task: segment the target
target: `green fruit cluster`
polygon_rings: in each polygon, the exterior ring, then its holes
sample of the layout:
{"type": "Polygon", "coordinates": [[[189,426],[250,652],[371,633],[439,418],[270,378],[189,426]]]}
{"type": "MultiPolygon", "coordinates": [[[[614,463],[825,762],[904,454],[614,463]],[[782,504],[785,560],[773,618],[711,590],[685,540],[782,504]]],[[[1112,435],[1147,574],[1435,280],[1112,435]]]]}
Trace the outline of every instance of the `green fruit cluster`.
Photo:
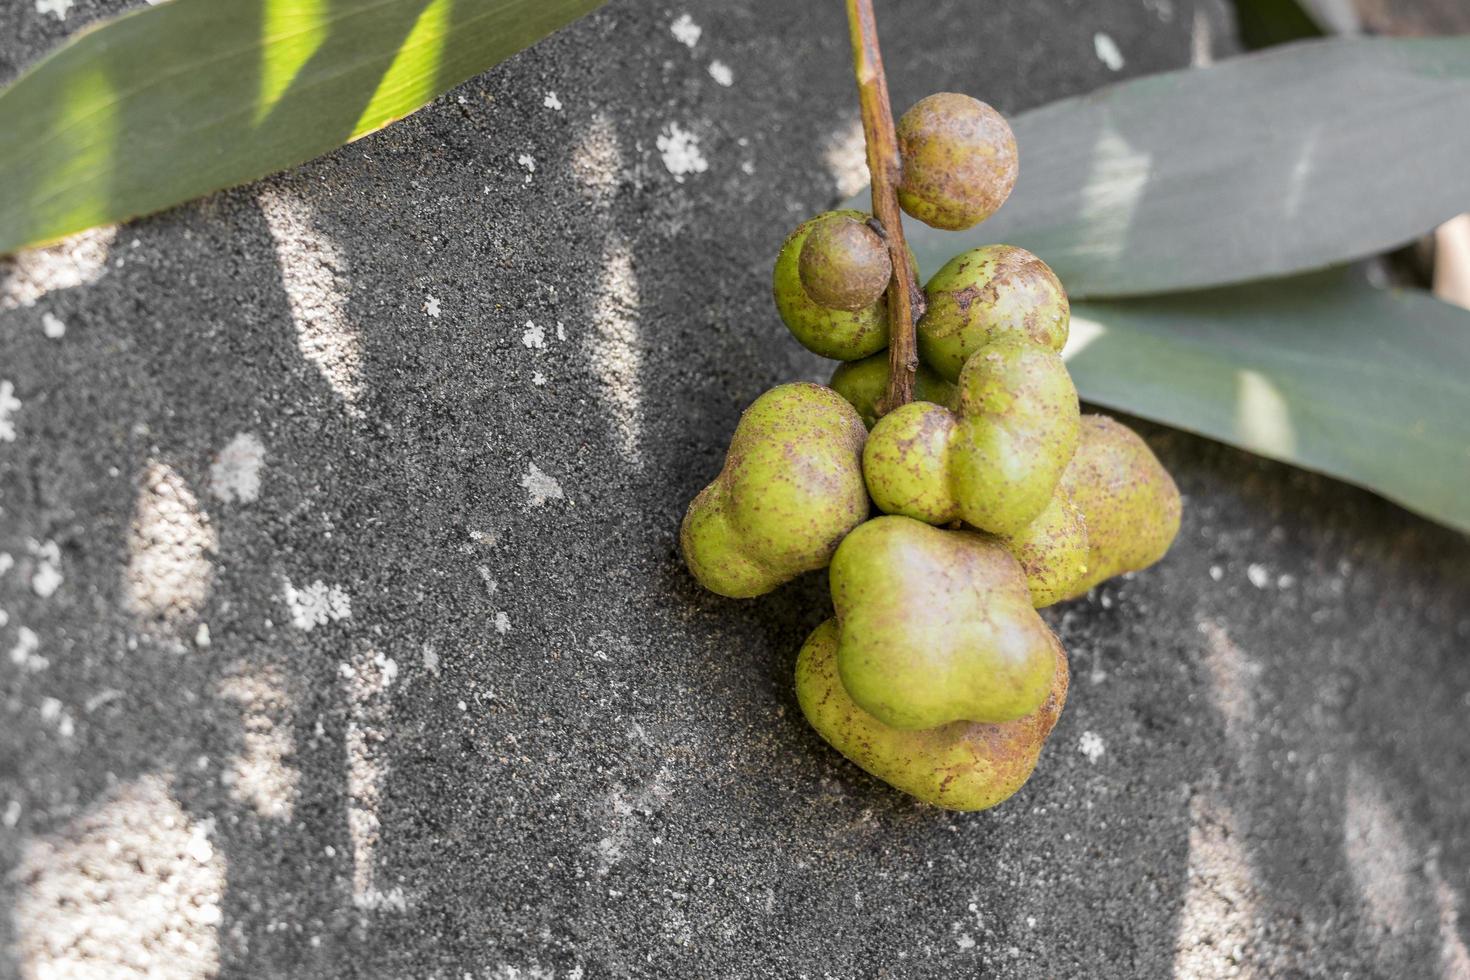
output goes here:
{"type": "MultiPolygon", "coordinates": [[[[1110,418],[1083,415],[1062,355],[1071,316],[1065,291],[1045,262],[1021,248],[994,245],[961,253],[925,285],[926,311],[917,325],[916,401],[882,414],[889,377],[886,290],[895,273],[881,232],[859,211],[821,214],[797,227],[780,251],[773,278],[777,308],[790,331],[806,348],[840,361],[830,385],[781,385],[757,399],[741,417],[720,475],[691,503],[680,535],[685,560],[698,582],[723,596],[753,598],[807,571],[828,567],[834,617],[814,630],[798,656],[795,687],[804,714],[822,737],[859,766],[921,800],[955,809],[984,809],[1006,799],[1028,779],[1065,702],[1069,675],[1065,652],[1036,609],[1084,594],[1103,579],[1149,566],[1164,555],[1178,531],[1182,503],[1172,479],[1139,436],[1110,418]]],[[[991,215],[1008,196],[1016,174],[1015,141],[998,113],[966,96],[943,94],[919,102],[898,124],[904,179],[898,198],[906,211],[941,228],[965,228],[991,215]]]]}

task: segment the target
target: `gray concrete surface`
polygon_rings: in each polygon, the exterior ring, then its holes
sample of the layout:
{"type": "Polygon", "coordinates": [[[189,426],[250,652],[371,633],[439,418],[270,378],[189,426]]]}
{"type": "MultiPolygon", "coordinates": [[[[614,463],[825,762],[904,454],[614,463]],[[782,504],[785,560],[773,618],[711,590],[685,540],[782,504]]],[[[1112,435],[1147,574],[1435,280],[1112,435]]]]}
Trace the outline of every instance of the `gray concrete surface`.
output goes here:
{"type": "MultiPolygon", "coordinates": [[[[784,335],[767,296],[770,261],[791,224],[837,199],[857,159],[840,3],[665,4],[616,0],[603,12],[451,94],[408,121],[284,176],[1,265],[0,269],[0,518],[0,977],[587,978],[616,977],[1468,977],[1470,545],[1362,492],[1157,427],[1141,426],[1188,494],[1182,538],[1165,564],[1054,612],[1076,673],[1071,702],[1031,784],[996,812],[958,817],[912,803],[844,763],[799,718],[789,679],[799,641],[829,610],[820,575],[748,604],[700,594],[680,567],[674,532],[686,501],[714,472],[740,409],[770,384],[822,371],[784,335]]],[[[1182,0],[1067,0],[1021,5],[892,1],[880,5],[897,103],[945,88],[977,92],[1009,112],[1232,47],[1223,10],[1182,0]],[[1099,31],[1114,40],[1124,63],[1115,73],[1095,53],[1099,31]]],[[[105,6],[77,0],[64,21],[29,0],[0,1],[0,77],[7,79],[105,6]]]]}

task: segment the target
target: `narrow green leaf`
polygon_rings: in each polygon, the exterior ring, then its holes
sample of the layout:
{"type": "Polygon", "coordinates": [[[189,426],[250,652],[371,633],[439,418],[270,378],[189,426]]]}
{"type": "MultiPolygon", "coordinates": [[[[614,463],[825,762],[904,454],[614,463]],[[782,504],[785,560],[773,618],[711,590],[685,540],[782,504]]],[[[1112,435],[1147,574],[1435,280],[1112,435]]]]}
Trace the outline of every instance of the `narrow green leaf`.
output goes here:
{"type": "Polygon", "coordinates": [[[157,210],[306,161],[407,115],[438,95],[601,5],[603,0],[175,0],[133,12],[79,34],[0,94],[0,254],[82,230],[157,210]]]}
{"type": "Polygon", "coordinates": [[[1470,526],[1470,313],[1419,292],[1377,290],[1343,272],[1335,271],[1270,283],[1157,297],[1077,304],[1066,358],[1084,400],[1146,417],[1366,487],[1419,513],[1466,532],[1470,526]]]}
{"type": "Polygon", "coordinates": [[[1310,8],[1295,0],[1235,0],[1236,18],[1241,40],[1247,48],[1254,50],[1305,39],[1321,37],[1326,31],[1310,8]]]}
{"type": "MultiPolygon", "coordinates": [[[[1029,247],[1054,267],[1074,297],[1126,296],[1205,287],[1314,270],[1380,252],[1406,241],[1470,207],[1470,37],[1451,38],[1323,40],[1279,47],[1209,67],[1142,78],[1023,114],[1013,121],[1021,152],[1020,180],[1008,204],[992,219],[966,233],[945,233],[908,221],[907,233],[926,275],[959,251],[997,241],[1029,247]]],[[[850,206],[868,208],[862,194],[850,206]]]]}

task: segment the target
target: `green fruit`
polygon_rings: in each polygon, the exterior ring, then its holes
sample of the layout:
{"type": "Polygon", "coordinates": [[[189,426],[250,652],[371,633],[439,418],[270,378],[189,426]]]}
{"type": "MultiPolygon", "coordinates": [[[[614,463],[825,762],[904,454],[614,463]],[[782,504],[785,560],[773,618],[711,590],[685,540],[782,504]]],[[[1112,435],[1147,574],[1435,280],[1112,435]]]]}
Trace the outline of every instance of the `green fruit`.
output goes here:
{"type": "Polygon", "coordinates": [[[1060,355],[1009,335],[993,341],[972,356],[959,377],[958,420],[952,450],[950,476],[962,519],[974,527],[1003,536],[1018,534],[1045,509],[1062,474],[1077,447],[1081,418],[1076,391],[1060,355]]]}
{"type": "Polygon", "coordinates": [[[798,267],[800,281],[813,301],[823,307],[853,312],[862,310],[880,301],[892,277],[892,265],[886,242],[864,221],[838,214],[835,218],[817,222],[807,235],[800,252],[798,267]]]}
{"type": "Polygon", "coordinates": [[[1044,348],[1060,353],[1068,337],[1070,310],[1068,299],[1059,279],[1047,265],[1025,249],[1006,245],[989,245],[958,254],[934,274],[925,287],[927,310],[916,327],[920,356],[941,376],[953,382],[973,353],[993,340],[1006,335],[1021,336],[1044,348]]]}
{"type": "Polygon", "coordinates": [[[784,384],[765,393],[746,410],[737,426],[721,474],[692,501],[681,528],[681,548],[691,573],[707,589],[732,598],[748,598],[763,594],[804,572],[824,567],[845,535],[868,517],[869,503],[861,470],[861,454],[867,432],[855,410],[833,390],[812,383],[784,384]]]}
{"type": "Polygon", "coordinates": [[[1015,138],[1005,119],[989,105],[961,93],[937,93],[921,100],[903,114],[896,127],[902,163],[902,178],[898,192],[900,205],[910,215],[934,227],[947,230],[964,230],[986,219],[1003,205],[1015,183],[1019,165],[1015,138]]]}
{"type": "MultiPolygon", "coordinates": [[[[881,352],[863,359],[839,364],[832,374],[830,386],[841,394],[856,408],[870,429],[878,420],[877,404],[886,394],[890,375],[888,353],[881,352]]],[[[954,395],[954,387],[921,363],[916,373],[914,391],[916,399],[937,404],[950,405],[954,395]]]]}
{"type": "Polygon", "coordinates": [[[947,408],[926,402],[913,402],[890,412],[873,426],[864,450],[863,466],[868,492],[880,510],[937,525],[948,524],[958,518],[959,506],[949,482],[950,451],[957,420],[947,408]]]}
{"type": "Polygon", "coordinates": [[[863,469],[869,490],[880,509],[941,525],[959,518],[977,529],[1003,536],[1020,535],[1047,507],[1079,440],[1080,418],[1076,391],[1059,355],[1016,338],[1002,337],[973,356],[961,376],[953,414],[937,406],[893,412],[874,426],[863,469]]]}
{"type": "Polygon", "coordinates": [[[1034,609],[1023,571],[1002,544],[974,532],[941,530],[904,516],[883,516],[863,524],[846,536],[831,560],[830,583],[839,629],[837,664],[844,687],[856,703],[885,725],[903,730],[925,729],[957,721],[996,723],[1015,720],[1038,710],[1048,694],[1056,668],[1051,633],[1034,609]]]}
{"type": "Polygon", "coordinates": [[[855,360],[875,353],[888,347],[889,333],[886,305],[880,301],[856,311],[851,311],[824,307],[810,296],[800,278],[800,257],[807,238],[814,228],[829,221],[865,221],[868,216],[859,211],[835,211],[821,214],[799,225],[786,240],[777,258],[773,279],[775,301],[782,319],[798,341],[809,350],[820,355],[840,360],[855,360]]]}
{"type": "Polygon", "coordinates": [[[1084,520],[1067,491],[1059,485],[1046,509],[1023,530],[1002,540],[1024,570],[1034,606],[1041,609],[1071,596],[1088,572],[1089,540],[1084,520]]]}
{"type": "Polygon", "coordinates": [[[886,726],[854,703],[839,678],[837,667],[838,628],[835,620],[826,621],[811,634],[799,654],[796,667],[796,693],[805,717],[822,738],[854,763],[886,783],[925,802],[954,810],[971,811],[992,807],[1014,794],[1031,776],[1043,746],[1064,707],[1070,672],[1060,644],[1052,637],[1053,674],[1047,698],[1037,711],[1014,721],[997,724],[958,722],[927,730],[905,731],[886,726]]]}
{"type": "Polygon", "coordinates": [[[1172,477],[1142,439],[1129,428],[1106,416],[1090,415],[1082,418],[1082,437],[1076,453],[1062,478],[1062,487],[1070,493],[1086,524],[1089,545],[1088,572],[1066,597],[1080,596],[1105,579],[1127,572],[1142,570],[1163,558],[1179,532],[1183,504],[1172,477]]]}

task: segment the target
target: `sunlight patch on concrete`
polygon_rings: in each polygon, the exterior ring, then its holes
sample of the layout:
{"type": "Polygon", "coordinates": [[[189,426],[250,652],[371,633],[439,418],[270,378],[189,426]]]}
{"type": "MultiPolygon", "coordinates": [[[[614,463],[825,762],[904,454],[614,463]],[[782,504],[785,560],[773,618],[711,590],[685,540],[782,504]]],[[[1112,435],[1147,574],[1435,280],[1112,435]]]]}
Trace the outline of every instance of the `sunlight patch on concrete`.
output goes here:
{"type": "Polygon", "coordinates": [[[644,420],[642,371],[643,367],[639,321],[640,289],[631,249],[625,240],[614,233],[604,247],[601,274],[594,302],[594,323],[588,346],[593,368],[599,384],[598,393],[613,418],[622,455],[633,466],[641,465],[641,443],[644,420]]]}
{"type": "Polygon", "coordinates": [[[1179,978],[1211,978],[1237,975],[1237,965],[1251,960],[1249,949],[1255,929],[1259,899],[1256,880],[1235,814],[1227,802],[1214,791],[1199,791],[1191,800],[1188,862],[1184,897],[1178,917],[1172,975],[1179,978]]]}
{"type": "Polygon", "coordinates": [[[125,783],[107,799],[67,824],[58,834],[27,843],[14,876],[17,895],[14,912],[21,976],[27,980],[104,977],[110,980],[202,980],[218,975],[221,902],[226,880],[226,862],[210,842],[210,823],[193,820],[171,795],[168,777],[152,773],[125,783]]]}
{"type": "Polygon", "coordinates": [[[610,207],[622,178],[624,167],[623,156],[615,129],[606,114],[598,113],[593,118],[574,149],[571,158],[571,170],[584,194],[594,206],[603,210],[610,207]]]}
{"type": "Polygon", "coordinates": [[[367,911],[406,911],[409,902],[401,886],[384,887],[377,874],[377,851],[382,839],[381,803],[390,768],[390,746],[391,688],[399,673],[395,660],[375,652],[342,665],[340,674],[348,700],[350,713],[346,735],[347,787],[348,798],[347,821],[353,861],[352,894],[355,907],[367,911]]]}
{"type": "Polygon", "coordinates": [[[218,684],[218,697],[237,703],[241,713],[240,750],[226,762],[221,778],[233,799],[252,808],[262,817],[286,821],[291,819],[297,798],[300,773],[290,760],[294,757],[295,747],[292,729],[294,704],[283,679],[275,669],[244,666],[218,684]]]}
{"type": "Polygon", "coordinates": [[[1415,920],[1416,892],[1423,891],[1423,883],[1414,877],[1411,870],[1419,864],[1418,856],[1384,786],[1356,760],[1349,762],[1344,803],[1343,850],[1368,921],[1385,933],[1397,934],[1411,927],[1415,920]]]}
{"type": "Polygon", "coordinates": [[[0,310],[32,306],[51,292],[90,284],[99,280],[106,272],[110,251],[118,232],[117,225],[107,225],[82,232],[49,246],[25,250],[7,259],[0,259],[0,310]]]}
{"type": "Polygon", "coordinates": [[[861,119],[853,115],[828,137],[823,153],[824,160],[839,197],[847,198],[856,194],[869,184],[870,179],[866,156],[866,143],[861,119]]]}
{"type": "Polygon", "coordinates": [[[283,189],[264,183],[258,193],[258,200],[275,245],[277,264],[293,322],[298,350],[317,370],[332,391],[342,399],[350,414],[361,416],[356,404],[362,392],[362,359],[358,329],[349,321],[346,294],[347,265],[335,243],[317,231],[309,206],[283,189]]]}
{"type": "Polygon", "coordinates": [[[138,491],[128,542],[130,556],[125,576],[125,599],[128,609],[142,619],[159,619],[179,624],[197,617],[207,599],[213,576],[212,556],[218,548],[217,534],[195,494],[174,468],[154,459],[145,468],[138,491]]]}

